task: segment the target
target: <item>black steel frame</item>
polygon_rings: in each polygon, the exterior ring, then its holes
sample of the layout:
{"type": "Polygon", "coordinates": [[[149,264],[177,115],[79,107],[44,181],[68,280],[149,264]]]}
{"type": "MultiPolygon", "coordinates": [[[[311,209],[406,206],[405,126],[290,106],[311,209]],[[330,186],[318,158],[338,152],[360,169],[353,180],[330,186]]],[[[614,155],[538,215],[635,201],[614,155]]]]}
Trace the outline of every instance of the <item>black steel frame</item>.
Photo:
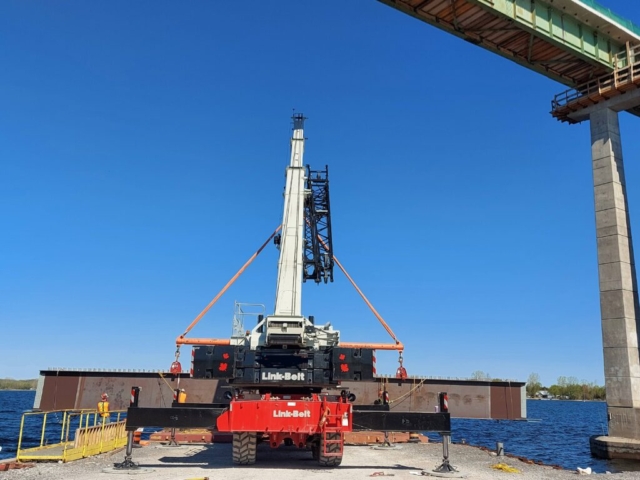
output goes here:
{"type": "Polygon", "coordinates": [[[306,189],[311,193],[305,198],[304,209],[305,219],[304,244],[304,256],[303,260],[304,268],[303,281],[312,280],[317,283],[333,281],[333,253],[331,226],[328,165],[324,170],[313,170],[307,165],[306,189]]]}
{"type": "MultiPolygon", "coordinates": [[[[451,433],[450,413],[398,412],[388,410],[388,406],[354,406],[353,417],[353,431],[405,431],[451,433]]],[[[156,408],[130,407],[127,412],[126,429],[129,431],[144,427],[185,428],[208,428],[215,430],[216,421],[218,417],[229,405],[219,404],[205,405],[201,404],[175,404],[175,406],[167,408],[160,407],[156,408]]]]}

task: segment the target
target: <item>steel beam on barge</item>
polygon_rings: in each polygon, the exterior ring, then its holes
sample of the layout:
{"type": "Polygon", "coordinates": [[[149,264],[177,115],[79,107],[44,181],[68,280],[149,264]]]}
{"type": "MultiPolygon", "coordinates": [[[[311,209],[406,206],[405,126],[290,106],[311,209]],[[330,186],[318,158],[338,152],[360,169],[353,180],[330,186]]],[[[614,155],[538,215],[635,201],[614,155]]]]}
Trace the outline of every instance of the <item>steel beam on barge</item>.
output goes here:
{"type": "MultiPolygon", "coordinates": [[[[391,398],[391,411],[414,411],[433,412],[437,403],[437,392],[449,392],[449,411],[453,417],[488,419],[526,419],[525,383],[512,381],[488,381],[411,377],[403,379],[381,377],[371,381],[343,381],[341,387],[357,395],[354,409],[364,405],[373,405],[378,398],[382,382],[391,398]]],[[[34,408],[43,410],[95,408],[96,402],[102,392],[107,392],[112,400],[111,409],[127,409],[130,385],[141,386],[140,404],[149,407],[171,406],[173,391],[166,386],[158,372],[127,372],[72,370],[41,370],[38,389],[41,393],[35,396],[34,408]]],[[[233,389],[228,383],[212,379],[192,379],[187,372],[174,377],[168,372],[161,372],[174,389],[179,386],[185,389],[190,400],[201,405],[228,404],[226,397],[233,389]]]]}

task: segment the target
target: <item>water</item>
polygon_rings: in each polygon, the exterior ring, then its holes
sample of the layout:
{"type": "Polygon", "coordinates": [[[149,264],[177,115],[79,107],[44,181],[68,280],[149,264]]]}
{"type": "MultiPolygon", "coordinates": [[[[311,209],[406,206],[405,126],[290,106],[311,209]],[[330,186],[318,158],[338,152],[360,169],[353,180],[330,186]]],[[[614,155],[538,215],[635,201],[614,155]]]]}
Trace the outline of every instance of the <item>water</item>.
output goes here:
{"type": "MultiPolygon", "coordinates": [[[[616,472],[634,470],[640,470],[640,464],[620,460],[610,461],[590,457],[589,436],[607,434],[607,419],[606,402],[553,401],[527,400],[527,422],[520,421],[452,419],[452,442],[459,443],[464,439],[467,444],[488,447],[495,452],[497,442],[503,442],[505,452],[541,462],[548,465],[557,465],[570,470],[575,470],[578,466],[582,468],[591,467],[594,472],[603,473],[607,471],[616,472]]],[[[439,439],[439,436],[429,434],[430,438],[439,439]]],[[[454,457],[451,462],[455,464],[454,457]]]]}
{"type": "MultiPolygon", "coordinates": [[[[33,406],[35,397],[35,391],[0,391],[0,446],[2,449],[0,452],[0,459],[12,458],[15,457],[17,448],[17,440],[19,435],[21,416],[22,412],[30,410],[33,406]]],[[[28,431],[25,431],[25,435],[28,439],[30,446],[34,446],[39,443],[40,430],[32,428],[28,431]]]]}
{"type": "MultiPolygon", "coordinates": [[[[589,436],[606,434],[606,404],[601,402],[537,401],[527,400],[528,422],[514,421],[452,419],[452,442],[459,443],[464,439],[469,445],[484,446],[494,450],[497,442],[504,442],[505,452],[573,470],[577,467],[591,467],[595,472],[640,470],[640,465],[632,462],[599,460],[590,456],[589,445],[589,436]]],[[[22,412],[32,409],[35,396],[35,391],[0,391],[0,459],[15,457],[22,412]]],[[[40,426],[26,424],[23,441],[25,447],[34,446],[40,443],[40,426]]],[[[55,442],[57,433],[52,429],[50,442],[55,442]]],[[[439,440],[439,436],[430,434],[429,437],[439,440]]],[[[452,458],[452,463],[456,464],[456,459],[452,458]]]]}

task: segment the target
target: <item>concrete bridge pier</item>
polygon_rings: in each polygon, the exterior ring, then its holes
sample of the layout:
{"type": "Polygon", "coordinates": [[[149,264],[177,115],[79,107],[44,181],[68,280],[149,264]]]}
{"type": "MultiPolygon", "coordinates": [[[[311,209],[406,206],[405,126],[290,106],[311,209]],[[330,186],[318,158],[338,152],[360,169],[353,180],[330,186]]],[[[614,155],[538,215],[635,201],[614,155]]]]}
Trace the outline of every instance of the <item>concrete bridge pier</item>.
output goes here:
{"type": "Polygon", "coordinates": [[[591,450],[595,456],[606,458],[625,458],[640,459],[640,361],[638,331],[639,300],[625,181],[620,131],[617,111],[604,105],[589,112],[591,134],[600,294],[605,380],[608,408],[608,436],[592,437],[591,450]]]}

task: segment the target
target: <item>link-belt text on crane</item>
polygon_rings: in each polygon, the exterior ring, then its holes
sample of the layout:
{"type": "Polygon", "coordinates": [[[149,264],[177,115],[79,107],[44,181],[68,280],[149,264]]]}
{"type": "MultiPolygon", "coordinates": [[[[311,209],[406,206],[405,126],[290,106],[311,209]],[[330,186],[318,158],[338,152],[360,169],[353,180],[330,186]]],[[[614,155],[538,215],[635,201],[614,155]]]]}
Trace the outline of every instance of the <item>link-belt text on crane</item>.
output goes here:
{"type": "Polygon", "coordinates": [[[281,410],[273,410],[273,418],[311,418],[311,414],[310,410],[294,410],[290,411],[286,410],[285,411],[281,410]]]}
{"type": "Polygon", "coordinates": [[[292,373],[288,372],[282,373],[262,372],[261,379],[267,381],[305,381],[305,373],[302,372],[298,373],[292,373]]]}

